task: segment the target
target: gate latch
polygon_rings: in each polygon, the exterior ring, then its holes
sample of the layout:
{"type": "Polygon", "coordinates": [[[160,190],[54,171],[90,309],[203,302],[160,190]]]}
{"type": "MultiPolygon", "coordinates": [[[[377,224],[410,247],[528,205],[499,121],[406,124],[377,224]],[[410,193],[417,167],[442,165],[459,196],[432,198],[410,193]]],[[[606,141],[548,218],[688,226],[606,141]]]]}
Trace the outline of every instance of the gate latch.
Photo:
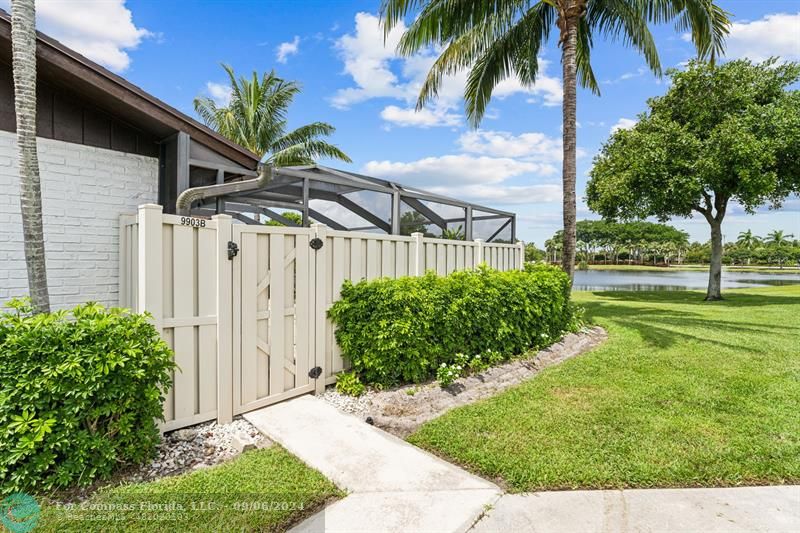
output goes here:
{"type": "Polygon", "coordinates": [[[232,241],[228,241],[227,248],[228,255],[228,259],[231,260],[237,255],[239,251],[239,247],[236,243],[232,241]]]}
{"type": "Polygon", "coordinates": [[[310,247],[315,250],[318,250],[322,248],[324,243],[323,242],[320,238],[314,237],[316,238],[311,239],[309,243],[310,247]]]}
{"type": "Polygon", "coordinates": [[[321,367],[317,366],[309,370],[308,374],[310,378],[315,379],[319,378],[322,373],[322,371],[321,367]]]}

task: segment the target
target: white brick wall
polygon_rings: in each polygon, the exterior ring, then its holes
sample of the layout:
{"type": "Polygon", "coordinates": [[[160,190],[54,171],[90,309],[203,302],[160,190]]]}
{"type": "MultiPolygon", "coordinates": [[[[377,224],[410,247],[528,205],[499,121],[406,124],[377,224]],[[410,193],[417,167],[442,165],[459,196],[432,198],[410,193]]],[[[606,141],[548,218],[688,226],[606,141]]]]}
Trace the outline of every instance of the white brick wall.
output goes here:
{"type": "MultiPolygon", "coordinates": [[[[158,159],[40,138],[38,148],[42,186],[45,242],[48,280],[51,302],[53,309],[68,308],[90,300],[112,306],[118,304],[118,260],[119,214],[134,213],[139,204],[157,202],[158,174],[158,159]]],[[[24,258],[19,201],[19,183],[15,134],[0,131],[0,304],[13,297],[27,294],[27,276],[24,258]]]]}

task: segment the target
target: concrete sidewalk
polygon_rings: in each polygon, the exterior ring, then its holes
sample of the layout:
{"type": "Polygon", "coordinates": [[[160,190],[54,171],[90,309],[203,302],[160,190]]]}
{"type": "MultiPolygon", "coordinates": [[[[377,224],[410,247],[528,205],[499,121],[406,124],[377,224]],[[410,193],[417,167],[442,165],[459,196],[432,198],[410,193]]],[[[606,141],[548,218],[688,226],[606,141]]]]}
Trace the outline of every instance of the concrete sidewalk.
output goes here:
{"type": "Polygon", "coordinates": [[[551,533],[664,532],[800,532],[800,486],[725,488],[539,492],[503,495],[498,487],[335,408],[311,396],[303,396],[247,414],[245,418],[261,431],[347,491],[349,495],[298,525],[293,532],[472,532],[476,533],[537,532],[551,533]]]}
{"type": "Polygon", "coordinates": [[[468,473],[352,416],[343,413],[327,403],[311,396],[303,396],[244,415],[247,420],[268,436],[351,494],[298,525],[293,531],[360,532],[466,532],[488,507],[495,503],[502,491],[494,484],[468,473]]]}
{"type": "Polygon", "coordinates": [[[543,492],[503,496],[473,529],[473,533],[528,532],[565,533],[589,532],[671,532],[758,532],[793,533],[800,532],[800,486],[770,486],[762,487],[677,489],[647,489],[635,490],[543,492]]]}

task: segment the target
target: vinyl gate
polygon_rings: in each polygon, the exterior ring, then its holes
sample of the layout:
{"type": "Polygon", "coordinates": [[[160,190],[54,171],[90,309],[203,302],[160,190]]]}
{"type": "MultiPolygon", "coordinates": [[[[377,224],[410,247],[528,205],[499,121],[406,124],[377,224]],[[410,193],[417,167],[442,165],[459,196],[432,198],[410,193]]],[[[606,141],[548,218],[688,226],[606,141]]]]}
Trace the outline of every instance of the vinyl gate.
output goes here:
{"type": "Polygon", "coordinates": [[[313,391],[314,383],[308,372],[316,366],[313,339],[316,256],[309,244],[315,230],[306,228],[286,228],[246,225],[234,225],[232,243],[240,250],[233,258],[233,376],[238,376],[233,385],[233,414],[240,414],[294,396],[313,391]]]}
{"type": "Polygon", "coordinates": [[[326,316],[344,281],[420,275],[430,269],[442,275],[484,263],[501,271],[523,268],[524,244],[502,244],[424,238],[421,234],[402,236],[333,231],[319,224],[307,229],[234,224],[228,214],[206,219],[162,214],[160,205],[141,205],[138,214],[122,216],[120,227],[120,305],[140,312],[149,311],[159,332],[174,351],[179,370],[174,373],[174,383],[165,400],[163,432],[215,419],[224,424],[236,415],[308,392],[322,392],[346,366],[334,337],[334,326],[326,316]]]}

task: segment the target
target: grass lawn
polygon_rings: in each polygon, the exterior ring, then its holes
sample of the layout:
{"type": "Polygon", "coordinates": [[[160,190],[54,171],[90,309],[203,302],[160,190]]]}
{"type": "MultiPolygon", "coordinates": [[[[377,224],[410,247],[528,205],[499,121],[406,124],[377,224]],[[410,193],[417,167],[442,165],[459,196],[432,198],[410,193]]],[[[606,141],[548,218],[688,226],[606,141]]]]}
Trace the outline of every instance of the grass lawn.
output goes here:
{"type": "Polygon", "coordinates": [[[800,482],[800,286],[726,291],[724,302],[704,303],[700,292],[623,292],[575,293],[575,299],[587,308],[587,319],[608,329],[610,339],[592,352],[550,368],[528,382],[495,397],[451,412],[422,426],[409,440],[491,479],[498,478],[513,491],[544,489],[676,486],[722,486],[800,482]]]}
{"type": "Polygon", "coordinates": [[[316,511],[326,502],[343,495],[331,482],[280,447],[276,445],[266,449],[247,452],[236,459],[218,466],[148,483],[124,485],[101,490],[84,503],[87,509],[68,510],[57,505],[45,505],[36,531],[270,531],[284,531],[287,526],[316,511]]]}

